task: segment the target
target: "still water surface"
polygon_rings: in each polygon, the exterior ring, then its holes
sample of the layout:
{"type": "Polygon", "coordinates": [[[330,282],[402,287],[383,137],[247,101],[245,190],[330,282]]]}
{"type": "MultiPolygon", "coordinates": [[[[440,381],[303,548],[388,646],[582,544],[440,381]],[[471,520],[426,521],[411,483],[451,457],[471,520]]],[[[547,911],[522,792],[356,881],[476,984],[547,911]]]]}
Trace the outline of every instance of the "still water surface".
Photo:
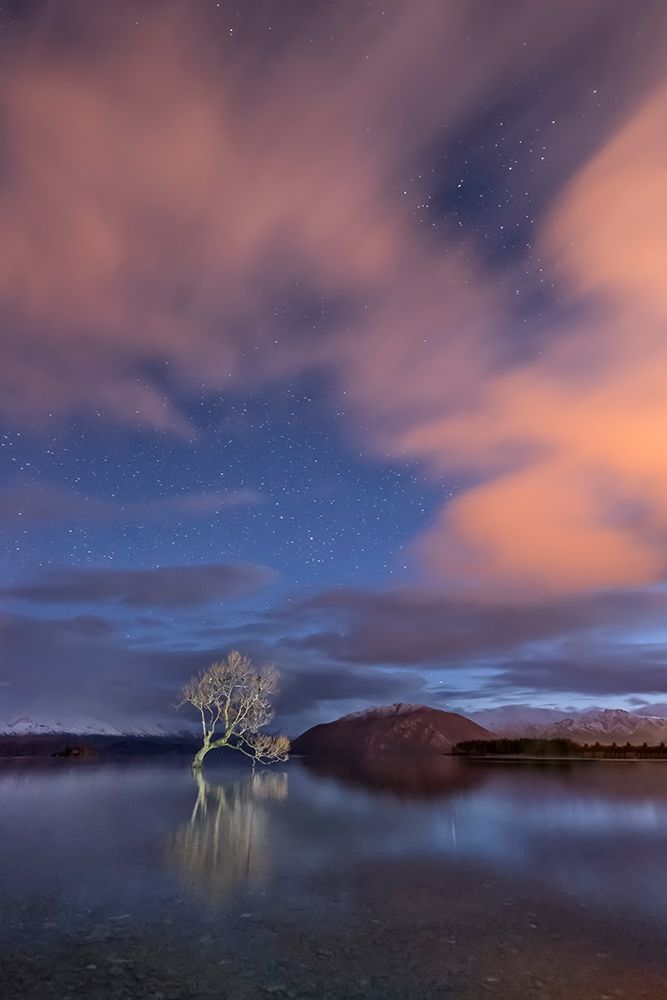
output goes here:
{"type": "Polygon", "coordinates": [[[244,763],[220,761],[195,782],[187,766],[172,761],[40,766],[0,765],[0,997],[48,1000],[114,998],[256,1000],[267,997],[470,998],[628,998],[667,999],[667,764],[588,762],[545,765],[460,762],[446,758],[402,762],[387,758],[355,770],[306,768],[296,760],[283,769],[251,771],[244,763]]]}

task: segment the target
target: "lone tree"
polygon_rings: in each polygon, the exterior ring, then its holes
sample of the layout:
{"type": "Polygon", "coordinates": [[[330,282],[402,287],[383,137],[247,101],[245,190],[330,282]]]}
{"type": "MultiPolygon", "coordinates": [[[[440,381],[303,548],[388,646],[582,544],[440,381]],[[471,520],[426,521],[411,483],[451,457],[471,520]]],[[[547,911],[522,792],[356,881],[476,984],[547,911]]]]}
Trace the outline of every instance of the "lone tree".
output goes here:
{"type": "Polygon", "coordinates": [[[210,667],[191,679],[184,687],[178,707],[189,703],[200,712],[204,742],[193,760],[192,768],[200,768],[207,753],[212,749],[220,747],[235,749],[262,763],[287,760],[290,745],[287,737],[276,737],[258,731],[272,720],[273,714],[271,699],[278,689],[278,672],[273,668],[257,670],[248,656],[232,650],[225,660],[212,663],[210,667]]]}

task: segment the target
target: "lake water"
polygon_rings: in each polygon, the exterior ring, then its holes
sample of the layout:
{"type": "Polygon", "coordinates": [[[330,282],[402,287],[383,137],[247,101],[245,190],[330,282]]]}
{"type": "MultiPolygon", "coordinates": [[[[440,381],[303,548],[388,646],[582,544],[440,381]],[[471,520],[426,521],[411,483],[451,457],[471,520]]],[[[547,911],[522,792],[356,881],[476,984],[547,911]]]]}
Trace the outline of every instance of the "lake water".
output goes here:
{"type": "Polygon", "coordinates": [[[268,997],[382,998],[501,998],[666,1000],[667,994],[667,763],[500,764],[442,759],[400,762],[387,757],[361,769],[308,769],[296,760],[281,769],[251,771],[244,761],[213,764],[197,784],[183,762],[86,763],[55,766],[0,764],[0,997],[15,1000],[97,1000],[103,998],[162,1000],[264,1000],[268,997]]]}

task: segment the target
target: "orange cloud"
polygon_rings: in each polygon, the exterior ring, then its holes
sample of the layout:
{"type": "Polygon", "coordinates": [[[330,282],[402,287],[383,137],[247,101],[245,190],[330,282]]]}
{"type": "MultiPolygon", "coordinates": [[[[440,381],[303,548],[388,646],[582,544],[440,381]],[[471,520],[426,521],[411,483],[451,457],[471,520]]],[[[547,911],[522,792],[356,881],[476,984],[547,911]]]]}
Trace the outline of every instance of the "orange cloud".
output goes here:
{"type": "MultiPolygon", "coordinates": [[[[641,584],[661,578],[667,566],[667,395],[666,391],[667,245],[667,89],[659,89],[579,172],[557,200],[542,230],[543,253],[560,276],[563,300],[576,308],[578,317],[549,329],[536,358],[501,373],[482,367],[471,403],[448,413],[446,397],[439,415],[409,423],[394,445],[397,453],[419,457],[440,473],[452,468],[482,478],[482,483],[459,494],[417,547],[434,574],[490,589],[519,587],[525,592],[641,584]]],[[[413,414],[422,404],[416,391],[413,414]]]]}

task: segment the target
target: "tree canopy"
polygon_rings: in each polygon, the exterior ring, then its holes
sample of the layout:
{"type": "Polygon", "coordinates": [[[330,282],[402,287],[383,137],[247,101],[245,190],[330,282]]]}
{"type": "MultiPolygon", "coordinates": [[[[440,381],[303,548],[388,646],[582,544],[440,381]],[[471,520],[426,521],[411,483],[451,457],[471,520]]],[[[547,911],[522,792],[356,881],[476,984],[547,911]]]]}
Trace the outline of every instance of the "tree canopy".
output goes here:
{"type": "Polygon", "coordinates": [[[190,704],[200,713],[203,742],[193,761],[193,767],[200,767],[207,753],[214,748],[226,748],[238,750],[255,760],[264,763],[288,759],[289,741],[285,736],[274,736],[261,731],[273,718],[272,698],[278,690],[279,674],[273,667],[257,669],[248,656],[237,651],[231,651],[224,660],[214,662],[208,668],[189,680],[183,689],[179,706],[190,704]]]}

